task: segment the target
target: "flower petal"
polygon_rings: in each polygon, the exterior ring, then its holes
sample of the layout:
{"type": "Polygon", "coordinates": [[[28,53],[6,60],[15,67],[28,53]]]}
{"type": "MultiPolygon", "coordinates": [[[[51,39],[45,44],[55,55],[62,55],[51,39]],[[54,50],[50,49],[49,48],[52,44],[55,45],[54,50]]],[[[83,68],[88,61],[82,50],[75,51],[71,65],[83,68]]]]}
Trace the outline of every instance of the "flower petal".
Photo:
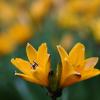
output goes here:
{"type": "Polygon", "coordinates": [[[73,84],[79,81],[81,77],[80,73],[75,72],[77,73],[72,74],[68,77],[67,77],[65,81],[62,85],[62,87],[65,87],[73,84]]]}
{"type": "Polygon", "coordinates": [[[73,73],[75,72],[73,68],[69,63],[66,58],[64,61],[64,65],[63,63],[64,66],[62,66],[62,70],[61,79],[61,84],[63,84],[63,83],[67,77],[68,77],[73,73]]]}
{"type": "Polygon", "coordinates": [[[36,84],[42,85],[42,82],[41,82],[34,77],[31,77],[27,75],[18,73],[16,73],[14,74],[22,78],[23,79],[36,84]]]}
{"type": "Polygon", "coordinates": [[[45,66],[46,62],[47,64],[48,56],[47,47],[46,43],[42,43],[44,44],[41,44],[38,50],[37,54],[37,58],[39,66],[45,66]]]}
{"type": "Polygon", "coordinates": [[[26,50],[27,56],[30,62],[33,63],[37,58],[37,50],[36,52],[35,48],[33,48],[31,44],[28,43],[26,47],[26,50]]]}
{"type": "Polygon", "coordinates": [[[76,74],[76,72],[73,67],[69,62],[68,59],[68,55],[66,51],[64,50],[65,49],[60,46],[57,46],[58,51],[60,55],[62,63],[62,69],[61,78],[60,85],[62,86],[67,78],[71,75],[76,74]]]}
{"type": "Polygon", "coordinates": [[[83,61],[79,66],[75,66],[75,70],[80,73],[84,73],[86,71],[90,70],[94,68],[98,61],[98,57],[92,57],[90,58],[89,58],[83,61]]]}
{"type": "Polygon", "coordinates": [[[20,58],[15,58],[17,59],[11,59],[12,64],[16,65],[14,66],[16,67],[22,72],[26,74],[26,75],[30,75],[31,77],[32,73],[31,72],[32,68],[30,63],[20,58]]]}
{"type": "Polygon", "coordinates": [[[33,77],[34,77],[44,86],[48,86],[48,77],[46,77],[45,73],[43,73],[39,68],[38,70],[34,70],[32,71],[33,77]]]}
{"type": "Polygon", "coordinates": [[[75,82],[77,81],[75,80],[78,79],[73,77],[80,76],[80,73],[76,72],[73,67],[68,61],[69,60],[65,59],[65,64],[66,65],[62,66],[62,70],[61,81],[61,86],[70,85],[74,83],[75,82]],[[68,82],[66,84],[66,80],[70,82],[68,82]],[[72,82],[72,83],[71,84],[71,82],[72,82]]]}
{"type": "Polygon", "coordinates": [[[59,45],[58,44],[57,48],[61,58],[62,64],[64,67],[63,63],[64,65],[64,59],[68,59],[68,55],[64,48],[59,45]]]}
{"type": "Polygon", "coordinates": [[[82,76],[81,80],[85,80],[91,78],[100,74],[100,70],[98,69],[96,69],[92,68],[92,69],[83,73],[82,76]]]}
{"type": "Polygon", "coordinates": [[[77,43],[72,49],[69,54],[69,58],[71,62],[73,65],[73,66],[77,66],[81,63],[82,63],[85,57],[84,58],[85,54],[85,48],[83,44],[79,43],[77,43]]]}
{"type": "Polygon", "coordinates": [[[87,70],[91,68],[94,68],[98,61],[98,57],[92,57],[85,60],[84,70],[87,70]]]}
{"type": "Polygon", "coordinates": [[[50,71],[50,65],[51,67],[50,60],[50,55],[48,53],[48,58],[47,62],[45,66],[45,70],[44,70],[46,74],[47,78],[50,71]]]}

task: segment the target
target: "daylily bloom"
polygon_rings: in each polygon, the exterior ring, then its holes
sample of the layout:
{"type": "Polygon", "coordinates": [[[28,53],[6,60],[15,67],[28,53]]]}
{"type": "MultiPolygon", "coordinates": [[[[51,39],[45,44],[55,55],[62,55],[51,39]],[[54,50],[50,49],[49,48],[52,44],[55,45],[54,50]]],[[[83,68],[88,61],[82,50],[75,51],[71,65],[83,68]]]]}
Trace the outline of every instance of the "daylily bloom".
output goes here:
{"type": "Polygon", "coordinates": [[[61,39],[60,44],[65,48],[68,50],[70,48],[74,41],[74,36],[71,34],[67,34],[63,35],[63,37],[61,39]]]}
{"type": "Polygon", "coordinates": [[[100,44],[100,19],[98,19],[98,20],[93,22],[93,24],[91,24],[92,30],[93,28],[93,34],[94,38],[98,44],[99,42],[100,44]]]}
{"type": "Polygon", "coordinates": [[[12,52],[15,48],[16,47],[14,42],[10,36],[9,35],[9,34],[4,33],[0,33],[0,55],[2,55],[7,54],[12,52]]]}
{"type": "Polygon", "coordinates": [[[71,85],[72,84],[80,81],[85,80],[89,78],[93,77],[100,74],[100,70],[93,67],[97,64],[98,60],[98,58],[97,57],[93,57],[86,59],[85,58],[85,48],[83,44],[79,43],[77,43],[72,49],[68,55],[67,53],[62,46],[58,45],[60,46],[57,46],[61,59],[62,63],[62,68],[61,75],[60,86],[61,88],[67,86],[71,85]]]}
{"type": "Polygon", "coordinates": [[[50,10],[53,4],[53,1],[51,0],[38,0],[34,2],[33,2],[31,6],[30,11],[34,21],[40,22],[47,14],[50,10]]]}
{"type": "Polygon", "coordinates": [[[68,55],[64,48],[60,45],[57,46],[58,51],[60,55],[62,64],[61,67],[59,64],[57,67],[57,71],[55,72],[51,71],[50,68],[50,56],[48,53],[46,43],[42,43],[36,52],[36,49],[34,48],[28,43],[26,47],[26,51],[27,55],[29,61],[24,60],[20,58],[16,58],[11,60],[12,64],[13,64],[23,73],[16,73],[14,74],[26,80],[35,84],[37,84],[46,87],[50,95],[53,100],[58,97],[60,97],[62,93],[62,89],[67,86],[71,85],[77,82],[88,79],[89,78],[93,77],[100,74],[100,70],[99,69],[95,69],[94,67],[98,61],[98,59],[97,57],[93,57],[86,59],[85,58],[85,48],[83,44],[79,43],[76,44],[75,47],[74,46],[68,55]]]}
{"type": "Polygon", "coordinates": [[[15,17],[15,13],[14,10],[10,4],[5,2],[6,1],[0,1],[0,25],[2,21],[2,23],[8,23],[12,21],[12,19],[13,21],[15,17]]]}
{"type": "Polygon", "coordinates": [[[57,13],[58,13],[57,17],[58,23],[61,27],[65,27],[74,28],[81,29],[79,28],[83,29],[81,28],[86,29],[84,28],[88,26],[89,28],[91,25],[91,24],[94,20],[97,21],[96,17],[94,16],[98,16],[99,18],[98,11],[100,5],[100,1],[98,0],[92,0],[91,2],[88,0],[73,0],[75,1],[71,0],[69,0],[65,2],[64,3],[63,7],[60,7],[60,11],[59,9],[57,13]]]}
{"type": "Polygon", "coordinates": [[[28,40],[28,39],[32,37],[32,32],[31,34],[32,30],[28,25],[14,24],[16,25],[14,25],[10,28],[6,31],[8,32],[2,32],[0,35],[0,54],[4,54],[2,55],[7,54],[13,52],[19,44],[21,44],[28,40]],[[7,45],[4,45],[5,44],[7,45]]]}
{"type": "Polygon", "coordinates": [[[16,44],[24,43],[26,41],[30,38],[32,37],[32,30],[29,25],[17,24],[13,25],[8,31],[8,33],[9,35],[16,44]],[[18,35],[15,35],[16,34],[18,35]]]}
{"type": "Polygon", "coordinates": [[[11,60],[12,64],[13,64],[23,73],[16,73],[14,74],[24,79],[33,83],[38,84],[42,86],[46,86],[47,88],[48,84],[48,77],[50,70],[50,63],[49,56],[50,56],[47,51],[47,48],[46,43],[41,44],[39,48],[38,47],[38,51],[37,52],[35,48],[34,48],[28,43],[26,47],[26,50],[27,56],[29,60],[29,61],[24,60],[20,58],[16,58],[11,60]]]}

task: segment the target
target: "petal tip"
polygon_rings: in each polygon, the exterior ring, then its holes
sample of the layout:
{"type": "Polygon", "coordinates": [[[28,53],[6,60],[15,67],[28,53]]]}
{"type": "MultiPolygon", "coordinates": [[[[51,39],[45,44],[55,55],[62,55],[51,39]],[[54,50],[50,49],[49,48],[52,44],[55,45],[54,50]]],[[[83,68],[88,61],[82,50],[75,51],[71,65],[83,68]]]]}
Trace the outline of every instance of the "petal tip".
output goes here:
{"type": "Polygon", "coordinates": [[[40,45],[47,46],[46,42],[45,42],[40,45]]]}
{"type": "Polygon", "coordinates": [[[80,42],[78,42],[77,45],[81,46],[79,47],[85,48],[84,44],[83,44],[80,42]]]}
{"type": "Polygon", "coordinates": [[[21,74],[16,72],[15,70],[15,76],[21,76],[21,74]]]}
{"type": "Polygon", "coordinates": [[[80,42],[76,43],[79,45],[84,45],[80,42]]]}
{"type": "Polygon", "coordinates": [[[95,57],[95,58],[98,63],[99,58],[100,57],[95,57]]]}
{"type": "Polygon", "coordinates": [[[15,59],[13,58],[12,58],[11,61],[12,64],[15,59]]]}
{"type": "Polygon", "coordinates": [[[95,65],[98,63],[99,57],[94,57],[94,61],[96,64],[95,65]]]}
{"type": "Polygon", "coordinates": [[[14,74],[15,75],[17,75],[16,71],[14,74]]]}
{"type": "Polygon", "coordinates": [[[61,48],[61,45],[57,45],[57,47],[56,45],[57,49],[61,48]]]}
{"type": "Polygon", "coordinates": [[[40,47],[40,48],[43,47],[47,48],[47,46],[46,42],[45,42],[41,44],[40,47]]]}
{"type": "Polygon", "coordinates": [[[62,46],[60,44],[56,46],[58,47],[58,48],[62,46]]]}
{"type": "Polygon", "coordinates": [[[15,71],[14,75],[17,76],[18,76],[18,73],[15,71]]]}
{"type": "Polygon", "coordinates": [[[27,43],[27,47],[31,46],[30,45],[30,43],[27,43]]]}

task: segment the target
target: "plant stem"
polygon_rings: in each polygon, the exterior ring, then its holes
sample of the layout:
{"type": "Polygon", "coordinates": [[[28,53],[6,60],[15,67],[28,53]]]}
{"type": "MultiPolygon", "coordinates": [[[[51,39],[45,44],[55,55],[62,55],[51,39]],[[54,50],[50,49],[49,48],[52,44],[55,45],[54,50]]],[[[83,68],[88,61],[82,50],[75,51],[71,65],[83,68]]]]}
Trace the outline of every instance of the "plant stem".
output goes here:
{"type": "Polygon", "coordinates": [[[55,96],[51,96],[51,100],[57,100],[57,97],[55,96]]]}

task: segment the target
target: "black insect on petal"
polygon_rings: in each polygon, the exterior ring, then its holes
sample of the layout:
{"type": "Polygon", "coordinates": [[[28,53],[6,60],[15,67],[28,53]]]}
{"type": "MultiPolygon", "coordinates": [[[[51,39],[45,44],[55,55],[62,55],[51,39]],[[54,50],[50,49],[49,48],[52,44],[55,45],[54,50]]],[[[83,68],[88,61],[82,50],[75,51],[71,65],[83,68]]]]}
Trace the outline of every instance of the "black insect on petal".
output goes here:
{"type": "Polygon", "coordinates": [[[33,60],[32,68],[35,69],[37,69],[35,68],[39,65],[34,61],[33,60]]]}

